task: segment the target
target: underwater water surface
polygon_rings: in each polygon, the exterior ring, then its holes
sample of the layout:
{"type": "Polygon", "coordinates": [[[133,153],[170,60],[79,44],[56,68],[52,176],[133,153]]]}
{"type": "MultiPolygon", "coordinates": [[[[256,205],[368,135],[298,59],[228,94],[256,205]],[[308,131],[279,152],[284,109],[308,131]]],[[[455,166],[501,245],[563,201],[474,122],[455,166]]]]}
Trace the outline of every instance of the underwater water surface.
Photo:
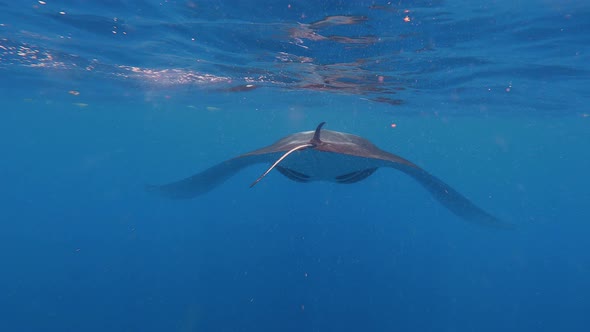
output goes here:
{"type": "Polygon", "coordinates": [[[0,331],[586,331],[590,323],[589,177],[590,161],[590,6],[583,1],[382,1],[0,1],[0,295],[0,331]],[[425,168],[487,211],[515,227],[504,231],[465,222],[444,208],[410,177],[393,169],[381,169],[357,184],[297,183],[273,171],[253,189],[248,186],[269,167],[264,164],[247,167],[207,194],[188,200],[171,200],[148,191],[145,186],[178,180],[235,156],[270,144],[289,134],[312,130],[324,120],[326,129],[358,135],[425,168]]]}

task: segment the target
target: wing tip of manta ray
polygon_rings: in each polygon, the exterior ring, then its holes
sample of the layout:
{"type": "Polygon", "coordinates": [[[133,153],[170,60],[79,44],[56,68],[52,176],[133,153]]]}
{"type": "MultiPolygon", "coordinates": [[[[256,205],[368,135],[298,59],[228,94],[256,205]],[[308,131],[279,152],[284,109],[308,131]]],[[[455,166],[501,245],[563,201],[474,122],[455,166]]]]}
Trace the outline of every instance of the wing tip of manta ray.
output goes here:
{"type": "Polygon", "coordinates": [[[193,197],[192,195],[188,195],[184,194],[184,195],[180,192],[168,189],[165,185],[145,185],[144,190],[149,193],[153,193],[159,195],[159,196],[171,199],[180,200],[189,199],[193,197]]]}
{"type": "Polygon", "coordinates": [[[470,217],[462,217],[468,221],[473,222],[479,225],[485,226],[489,228],[500,230],[507,230],[507,231],[516,229],[516,225],[497,218],[491,215],[487,214],[486,215],[469,218],[470,217]]]}
{"type": "Polygon", "coordinates": [[[152,194],[152,193],[155,194],[162,196],[167,196],[161,186],[148,184],[149,185],[145,185],[144,188],[145,192],[152,194]]]}

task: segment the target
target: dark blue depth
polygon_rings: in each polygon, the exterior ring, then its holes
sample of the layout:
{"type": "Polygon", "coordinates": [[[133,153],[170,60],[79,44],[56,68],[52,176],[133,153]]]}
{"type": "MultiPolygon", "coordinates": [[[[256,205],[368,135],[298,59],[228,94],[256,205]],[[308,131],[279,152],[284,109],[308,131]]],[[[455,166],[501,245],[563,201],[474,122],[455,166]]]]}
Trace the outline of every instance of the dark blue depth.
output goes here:
{"type": "Polygon", "coordinates": [[[590,7],[583,1],[470,2],[418,1],[404,3],[341,1],[50,1],[0,3],[0,331],[587,331],[590,323],[589,185],[590,7]],[[364,181],[349,185],[293,182],[273,171],[253,189],[247,188],[268,166],[247,168],[207,195],[188,201],[171,201],[145,191],[145,186],[179,179],[295,132],[311,130],[323,120],[327,129],[357,134],[424,167],[494,215],[517,226],[512,230],[494,230],[466,223],[445,210],[413,180],[394,170],[381,169],[364,181]]]}

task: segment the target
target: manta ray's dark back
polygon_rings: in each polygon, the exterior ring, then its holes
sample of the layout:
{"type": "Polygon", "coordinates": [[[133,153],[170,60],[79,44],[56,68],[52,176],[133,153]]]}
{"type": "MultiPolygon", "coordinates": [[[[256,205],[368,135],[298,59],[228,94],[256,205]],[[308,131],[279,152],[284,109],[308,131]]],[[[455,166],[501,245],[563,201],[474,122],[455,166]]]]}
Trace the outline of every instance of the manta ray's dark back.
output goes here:
{"type": "Polygon", "coordinates": [[[317,126],[316,131],[300,132],[287,136],[268,146],[252,151],[222,162],[190,177],[174,182],[150,188],[168,197],[179,199],[192,198],[208,192],[245,167],[259,163],[267,163],[271,165],[251,186],[256,184],[275,168],[288,178],[297,182],[326,181],[341,183],[354,183],[364,180],[379,168],[385,167],[396,169],[410,176],[429,192],[436,200],[456,215],[468,221],[497,228],[512,228],[512,226],[501,221],[477,206],[457,191],[441,180],[406,159],[381,149],[362,137],[350,134],[322,129],[324,122],[317,126]]]}

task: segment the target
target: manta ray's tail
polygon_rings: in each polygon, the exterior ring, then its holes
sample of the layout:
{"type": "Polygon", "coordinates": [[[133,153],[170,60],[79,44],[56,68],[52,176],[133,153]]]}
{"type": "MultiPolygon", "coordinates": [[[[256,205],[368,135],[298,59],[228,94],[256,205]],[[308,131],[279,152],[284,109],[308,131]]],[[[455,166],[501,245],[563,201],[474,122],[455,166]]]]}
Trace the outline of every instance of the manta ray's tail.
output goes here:
{"type": "Polygon", "coordinates": [[[270,172],[281,162],[288,156],[292,153],[296,151],[302,150],[313,146],[315,145],[311,143],[307,143],[307,144],[300,145],[293,148],[285,153],[277,160],[260,176],[250,185],[250,189],[254,186],[259,182],[270,172]]]}

